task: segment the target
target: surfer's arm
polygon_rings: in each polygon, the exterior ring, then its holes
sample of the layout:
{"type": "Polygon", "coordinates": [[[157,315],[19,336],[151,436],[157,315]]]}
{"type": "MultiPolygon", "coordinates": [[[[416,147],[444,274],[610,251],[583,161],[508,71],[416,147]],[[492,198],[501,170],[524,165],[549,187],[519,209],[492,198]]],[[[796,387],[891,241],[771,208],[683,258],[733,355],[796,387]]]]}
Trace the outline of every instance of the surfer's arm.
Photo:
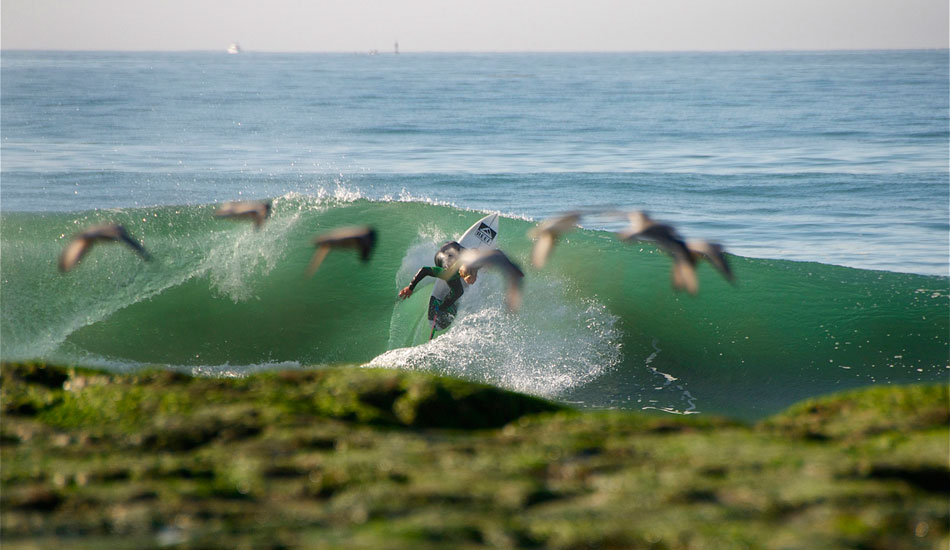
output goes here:
{"type": "Polygon", "coordinates": [[[423,279],[428,276],[437,277],[438,273],[431,267],[422,267],[416,274],[411,281],[409,285],[410,290],[414,290],[417,284],[423,279]]]}
{"type": "Polygon", "coordinates": [[[408,286],[404,288],[399,292],[399,296],[403,298],[408,298],[412,293],[417,284],[423,279],[428,276],[436,277],[438,274],[435,269],[428,267],[422,267],[413,278],[408,286]]]}

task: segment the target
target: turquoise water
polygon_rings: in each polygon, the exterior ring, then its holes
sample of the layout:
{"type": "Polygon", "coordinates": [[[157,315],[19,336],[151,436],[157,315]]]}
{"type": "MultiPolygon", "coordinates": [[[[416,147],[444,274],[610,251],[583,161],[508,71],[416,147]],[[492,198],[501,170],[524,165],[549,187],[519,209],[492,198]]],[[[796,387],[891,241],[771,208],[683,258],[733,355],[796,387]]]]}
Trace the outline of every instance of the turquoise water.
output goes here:
{"type": "Polygon", "coordinates": [[[236,375],[260,369],[351,362],[430,370],[590,406],[654,408],[680,412],[719,412],[747,416],[764,413],[809,395],[865,384],[941,380],[947,377],[947,278],[856,269],[809,262],[732,258],[739,283],[733,288],[704,264],[699,296],[674,294],[669,283],[670,260],[651,246],[624,244],[607,231],[580,230],[563,242],[543,272],[528,268],[530,222],[506,217],[500,224],[500,246],[526,268],[524,309],[515,315],[505,309],[503,280],[488,271],[467,291],[452,329],[429,343],[424,310],[429,287],[421,286],[411,300],[399,303],[395,296],[439,244],[462,233],[481,213],[453,207],[396,201],[289,196],[276,199],[274,216],[263,229],[214,219],[212,206],[127,209],[83,213],[8,213],[2,218],[3,358],[33,358],[101,365],[122,370],[153,364],[169,364],[198,373],[236,375]],[[54,267],[59,251],[74,228],[106,219],[121,222],[146,243],[155,260],[148,264],[119,246],[95,248],[76,270],[61,276],[54,267]],[[355,220],[375,225],[381,238],[371,262],[363,266],[354,255],[335,251],[311,280],[303,273],[313,251],[310,236],[355,220]]]}
{"type": "Polygon", "coordinates": [[[36,358],[93,364],[121,370],[159,363],[206,374],[237,375],[260,369],[351,362],[423,369],[474,379],[582,405],[760,416],[804,397],[865,384],[947,380],[949,321],[948,51],[693,54],[265,55],[4,52],[2,58],[0,201],[0,355],[4,360],[36,358]],[[457,236],[486,211],[501,211],[501,246],[526,267],[525,306],[517,315],[504,310],[502,280],[487,273],[466,294],[452,329],[426,344],[423,291],[404,303],[394,296],[443,240],[457,236]],[[609,218],[591,218],[562,244],[544,271],[527,268],[532,220],[573,208],[642,208],[680,228],[686,237],[721,240],[730,252],[739,283],[732,287],[703,265],[699,296],[678,295],[669,287],[669,259],[650,246],[619,243],[610,232],[621,226],[609,218]],[[122,222],[157,258],[147,265],[120,247],[99,247],[72,273],[60,275],[54,265],[68,235],[99,220],[122,222]],[[352,223],[372,223],[380,233],[379,248],[366,266],[347,253],[333,253],[313,279],[303,277],[314,233],[352,223]],[[260,230],[212,217],[216,202],[237,198],[274,198],[274,217],[260,230]]]}

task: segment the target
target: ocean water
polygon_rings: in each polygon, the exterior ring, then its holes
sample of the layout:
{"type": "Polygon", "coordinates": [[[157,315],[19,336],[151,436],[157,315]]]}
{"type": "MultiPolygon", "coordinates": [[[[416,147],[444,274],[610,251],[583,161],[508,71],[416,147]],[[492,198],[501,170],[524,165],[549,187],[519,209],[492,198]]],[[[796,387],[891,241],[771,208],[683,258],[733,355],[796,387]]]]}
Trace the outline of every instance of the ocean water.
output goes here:
{"type": "Polygon", "coordinates": [[[62,361],[125,370],[156,364],[209,375],[237,376],[262,369],[355,363],[429,370],[587,406],[760,417],[808,396],[866,384],[948,380],[950,209],[948,51],[584,54],[298,54],[1,52],[0,86],[0,358],[62,361]],[[395,294],[444,240],[456,237],[485,212],[501,212],[500,246],[525,267],[525,305],[517,315],[505,310],[499,275],[486,273],[467,291],[452,329],[431,342],[424,341],[424,290],[402,303],[395,294]],[[616,218],[592,216],[560,244],[545,270],[529,268],[530,228],[543,217],[569,209],[644,209],[691,237],[724,243],[739,281],[731,286],[704,264],[698,297],[672,291],[669,259],[650,244],[622,244],[611,233],[623,226],[616,218]],[[73,273],[57,273],[56,258],[71,234],[100,220],[122,222],[156,258],[147,264],[118,246],[97,247],[73,273]],[[353,223],[371,223],[381,235],[370,264],[334,251],[313,279],[303,276],[315,233],[353,223]],[[218,202],[241,198],[274,200],[273,218],[261,229],[212,217],[218,202]]]}

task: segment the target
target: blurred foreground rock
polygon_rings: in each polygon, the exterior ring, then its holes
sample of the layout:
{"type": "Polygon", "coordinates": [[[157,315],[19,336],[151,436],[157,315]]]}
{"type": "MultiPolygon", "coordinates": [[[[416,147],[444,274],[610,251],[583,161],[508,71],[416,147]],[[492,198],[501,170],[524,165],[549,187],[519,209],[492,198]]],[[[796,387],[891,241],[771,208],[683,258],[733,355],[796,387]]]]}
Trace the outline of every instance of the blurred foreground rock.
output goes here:
{"type": "Polygon", "coordinates": [[[808,401],[752,426],[702,415],[685,417],[617,411],[573,411],[549,402],[485,386],[412,372],[347,368],[274,372],[237,379],[197,378],[163,370],[126,375],[32,364],[4,364],[0,370],[0,477],[0,541],[4,548],[654,548],[658,549],[749,548],[948,548],[950,407],[947,386],[876,387],[808,401]]]}

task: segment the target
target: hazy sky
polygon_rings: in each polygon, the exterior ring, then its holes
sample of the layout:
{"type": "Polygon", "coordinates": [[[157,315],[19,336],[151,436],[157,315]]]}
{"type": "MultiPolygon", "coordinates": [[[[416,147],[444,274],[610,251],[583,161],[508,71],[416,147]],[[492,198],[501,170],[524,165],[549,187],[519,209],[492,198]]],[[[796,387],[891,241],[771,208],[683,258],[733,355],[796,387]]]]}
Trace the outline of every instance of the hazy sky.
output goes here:
{"type": "Polygon", "coordinates": [[[6,49],[139,50],[223,50],[230,42],[239,42],[246,51],[391,51],[397,39],[402,51],[600,51],[846,49],[948,48],[949,0],[478,0],[228,0],[0,0],[0,46],[6,49]]]}

